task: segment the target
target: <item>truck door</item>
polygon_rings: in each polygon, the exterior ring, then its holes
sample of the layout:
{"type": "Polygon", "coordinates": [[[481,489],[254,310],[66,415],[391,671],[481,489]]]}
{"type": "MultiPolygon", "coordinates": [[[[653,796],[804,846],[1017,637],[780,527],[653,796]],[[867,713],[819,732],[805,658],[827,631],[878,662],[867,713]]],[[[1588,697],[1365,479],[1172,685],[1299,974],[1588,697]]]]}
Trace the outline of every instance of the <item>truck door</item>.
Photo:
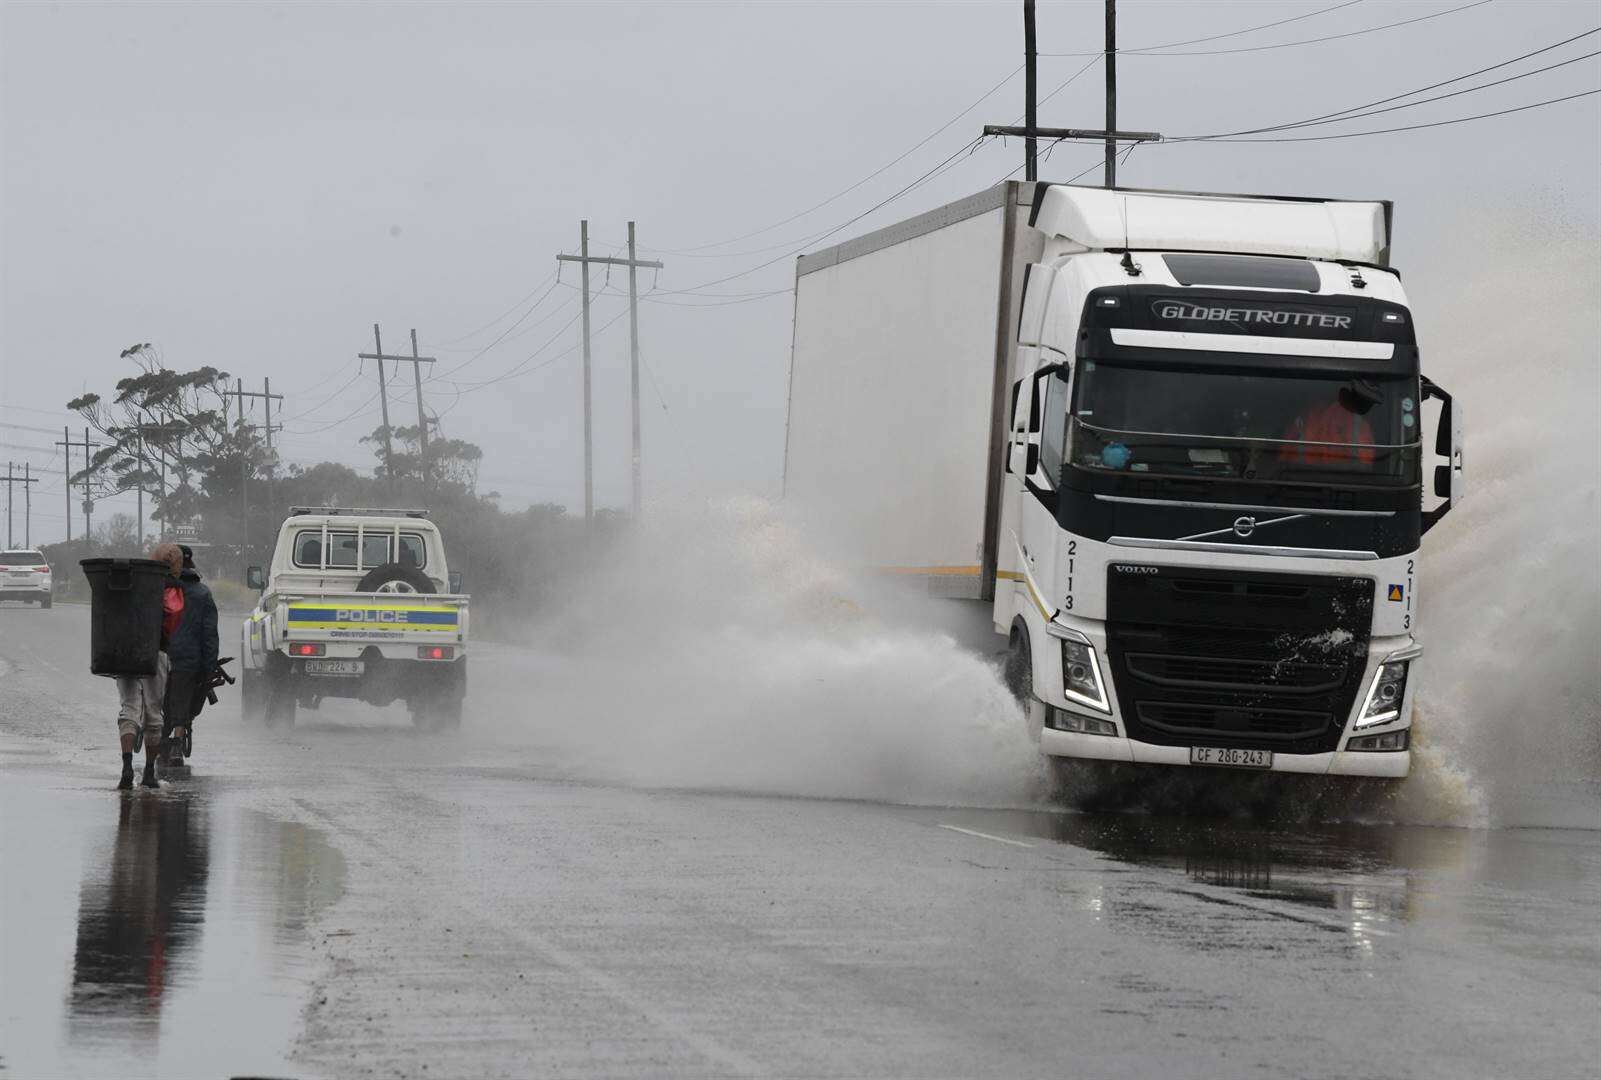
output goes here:
{"type": "Polygon", "coordinates": [[[1425,533],[1462,501],[1465,491],[1463,459],[1463,419],[1462,408],[1447,391],[1425,377],[1421,382],[1424,399],[1440,400],[1441,406],[1436,422],[1435,457],[1445,459],[1445,463],[1436,466],[1433,471],[1433,495],[1442,501],[1433,509],[1424,511],[1422,528],[1425,533]]]}
{"type": "Polygon", "coordinates": [[[1069,369],[1064,365],[1054,365],[1041,369],[1020,383],[1017,396],[1020,413],[1026,405],[1028,422],[1025,442],[1019,439],[1018,422],[1014,420],[1014,443],[1010,469],[1019,488],[1018,532],[1016,539],[1027,591],[1042,617],[1049,620],[1060,607],[1056,577],[1056,544],[1060,531],[1056,519],[1057,492],[1062,483],[1068,403],[1069,369]]]}

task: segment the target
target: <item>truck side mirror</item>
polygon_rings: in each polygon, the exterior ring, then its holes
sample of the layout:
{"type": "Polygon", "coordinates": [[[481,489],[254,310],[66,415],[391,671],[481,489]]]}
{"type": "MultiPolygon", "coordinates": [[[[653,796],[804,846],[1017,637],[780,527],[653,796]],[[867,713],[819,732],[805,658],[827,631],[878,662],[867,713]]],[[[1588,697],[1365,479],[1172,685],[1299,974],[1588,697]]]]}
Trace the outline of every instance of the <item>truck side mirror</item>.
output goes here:
{"type": "Polygon", "coordinates": [[[1033,382],[1032,378],[1025,378],[1014,384],[1012,392],[1012,404],[1007,467],[1009,473],[1025,480],[1033,470],[1032,445],[1030,437],[1031,425],[1033,382]]]}
{"type": "Polygon", "coordinates": [[[1425,400],[1434,398],[1443,402],[1439,416],[1434,449],[1436,455],[1447,458],[1448,463],[1435,467],[1432,486],[1434,495],[1445,500],[1439,507],[1423,514],[1422,531],[1427,532],[1464,498],[1465,492],[1463,458],[1463,411],[1455,405],[1451,395],[1425,377],[1422,381],[1422,395],[1425,400]]]}
{"type": "Polygon", "coordinates": [[[265,589],[265,575],[261,566],[248,566],[246,578],[248,587],[259,591],[265,589]]]}
{"type": "Polygon", "coordinates": [[[448,575],[448,589],[450,593],[457,594],[462,591],[463,579],[461,571],[450,571],[448,575]]]}

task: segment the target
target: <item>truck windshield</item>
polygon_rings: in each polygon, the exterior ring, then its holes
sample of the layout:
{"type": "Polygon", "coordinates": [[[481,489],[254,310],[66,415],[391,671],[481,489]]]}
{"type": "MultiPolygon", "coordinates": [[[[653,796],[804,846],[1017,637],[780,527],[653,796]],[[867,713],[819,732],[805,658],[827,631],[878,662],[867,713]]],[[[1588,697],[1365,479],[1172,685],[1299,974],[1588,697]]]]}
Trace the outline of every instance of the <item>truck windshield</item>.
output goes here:
{"type": "Polygon", "coordinates": [[[1068,440],[1068,462],[1083,469],[1242,479],[1373,484],[1401,486],[1417,484],[1421,457],[1419,389],[1415,376],[1385,379],[1125,368],[1086,360],[1080,367],[1068,440]]]}

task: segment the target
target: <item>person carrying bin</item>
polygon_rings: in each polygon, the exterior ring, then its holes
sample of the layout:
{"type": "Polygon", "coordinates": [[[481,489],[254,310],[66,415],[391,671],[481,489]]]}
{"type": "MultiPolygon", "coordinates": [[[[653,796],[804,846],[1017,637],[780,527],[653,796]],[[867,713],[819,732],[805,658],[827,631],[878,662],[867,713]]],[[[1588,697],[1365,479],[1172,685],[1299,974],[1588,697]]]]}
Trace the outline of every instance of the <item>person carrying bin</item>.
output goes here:
{"type": "Polygon", "coordinates": [[[188,548],[178,547],[179,569],[178,583],[183,597],[182,615],[168,647],[169,668],[163,703],[163,742],[168,751],[164,763],[170,767],[183,766],[183,740],[194,717],[198,700],[204,694],[217,667],[219,650],[218,612],[210,590],[201,580],[188,548]]]}
{"type": "Polygon", "coordinates": [[[168,670],[168,648],[170,636],[179,624],[184,609],[184,597],[178,578],[182,568],[182,552],[176,544],[164,543],[152,548],[148,557],[167,566],[169,577],[162,591],[163,601],[160,648],[154,673],[142,676],[119,676],[115,679],[120,703],[118,716],[122,769],[118,790],[127,790],[133,787],[132,755],[142,739],[146,761],[141,785],[148,788],[160,787],[156,770],[162,737],[168,670]]]}

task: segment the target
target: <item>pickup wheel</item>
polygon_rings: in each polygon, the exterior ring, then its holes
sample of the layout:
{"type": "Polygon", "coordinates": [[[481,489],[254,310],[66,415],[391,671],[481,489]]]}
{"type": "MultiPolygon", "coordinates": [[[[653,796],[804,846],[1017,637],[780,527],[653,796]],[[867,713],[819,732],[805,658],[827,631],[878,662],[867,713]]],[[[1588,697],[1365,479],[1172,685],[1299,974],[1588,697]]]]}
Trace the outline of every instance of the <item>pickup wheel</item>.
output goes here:
{"type": "Polygon", "coordinates": [[[408,700],[414,724],[418,730],[445,731],[457,731],[461,726],[466,688],[466,659],[462,658],[449,665],[437,686],[408,700]]]}
{"type": "Polygon", "coordinates": [[[262,670],[243,668],[240,675],[241,707],[244,720],[248,723],[262,723],[265,719],[265,684],[266,672],[262,670]]]}
{"type": "Polygon", "coordinates": [[[297,705],[293,690],[288,677],[288,672],[277,665],[272,665],[262,670],[263,682],[263,716],[266,726],[270,728],[293,727],[296,719],[297,705]]]}
{"type": "Polygon", "coordinates": [[[431,594],[436,591],[433,582],[418,568],[397,563],[388,563],[375,568],[367,573],[356,585],[357,592],[400,593],[420,593],[431,594]]]}
{"type": "Polygon", "coordinates": [[[458,730],[461,726],[463,701],[460,697],[446,694],[431,694],[407,702],[416,730],[441,732],[458,730]]]}

